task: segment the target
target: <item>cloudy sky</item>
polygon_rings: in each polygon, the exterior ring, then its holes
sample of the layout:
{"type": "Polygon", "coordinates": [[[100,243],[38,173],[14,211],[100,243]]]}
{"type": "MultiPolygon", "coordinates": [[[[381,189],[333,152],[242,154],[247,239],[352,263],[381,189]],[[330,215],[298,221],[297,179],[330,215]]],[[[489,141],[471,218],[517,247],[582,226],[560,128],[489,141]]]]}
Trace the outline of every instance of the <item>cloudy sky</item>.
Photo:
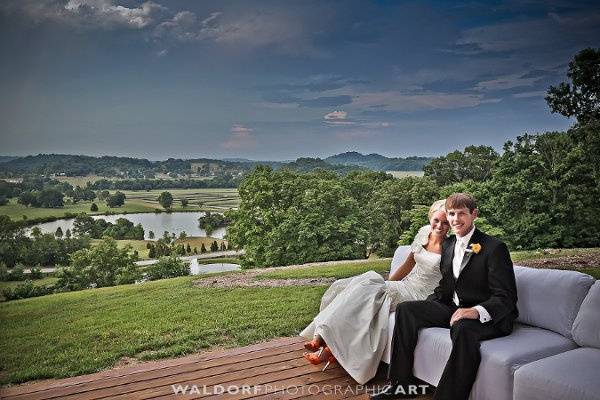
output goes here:
{"type": "Polygon", "coordinates": [[[547,87],[566,79],[567,64],[576,52],[586,47],[600,47],[600,8],[597,1],[510,1],[506,2],[390,1],[279,1],[77,0],[2,0],[0,7],[0,155],[50,153],[127,155],[155,159],[174,157],[236,157],[281,160],[305,156],[322,157],[345,151],[375,152],[389,156],[440,155],[475,143],[501,148],[504,142],[521,134],[565,129],[573,122],[550,113],[543,98],[547,87]]]}

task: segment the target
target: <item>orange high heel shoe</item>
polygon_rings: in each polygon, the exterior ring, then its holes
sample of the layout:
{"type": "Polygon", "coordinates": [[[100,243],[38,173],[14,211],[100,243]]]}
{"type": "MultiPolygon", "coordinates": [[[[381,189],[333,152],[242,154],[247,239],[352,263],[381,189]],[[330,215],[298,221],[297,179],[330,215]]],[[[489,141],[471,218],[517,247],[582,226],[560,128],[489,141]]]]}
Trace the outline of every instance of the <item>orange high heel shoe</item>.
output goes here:
{"type": "Polygon", "coordinates": [[[323,358],[321,356],[324,351],[324,347],[317,352],[313,352],[313,353],[306,352],[303,354],[304,358],[314,365],[317,365],[323,362],[323,358]]]}
{"type": "Polygon", "coordinates": [[[317,352],[319,349],[323,347],[323,344],[321,340],[317,339],[313,339],[312,341],[306,342],[304,344],[304,348],[309,351],[313,352],[317,352]]]}
{"type": "Polygon", "coordinates": [[[324,349],[324,353],[326,353],[327,362],[322,371],[323,372],[331,365],[337,362],[336,358],[335,357],[332,353],[329,347],[325,347],[324,349]]]}

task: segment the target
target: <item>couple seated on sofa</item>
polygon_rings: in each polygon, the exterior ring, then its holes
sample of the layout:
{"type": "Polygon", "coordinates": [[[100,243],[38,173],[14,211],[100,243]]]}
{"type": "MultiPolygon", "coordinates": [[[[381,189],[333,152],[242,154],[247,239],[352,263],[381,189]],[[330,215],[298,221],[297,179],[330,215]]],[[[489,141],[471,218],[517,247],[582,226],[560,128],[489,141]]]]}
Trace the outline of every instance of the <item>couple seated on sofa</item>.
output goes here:
{"type": "Polygon", "coordinates": [[[463,193],[454,193],[445,200],[436,201],[429,210],[429,224],[420,229],[411,246],[408,259],[385,280],[377,273],[370,271],[356,277],[338,280],[324,293],[319,313],[300,335],[311,340],[304,345],[311,353],[305,353],[305,358],[313,364],[338,362],[360,385],[374,377],[388,340],[388,335],[393,335],[390,361],[388,372],[389,385],[383,391],[372,396],[377,399],[414,397],[413,356],[421,327],[450,327],[452,350],[434,395],[434,399],[467,400],[481,360],[479,348],[480,341],[510,334],[517,314],[517,295],[513,266],[506,244],[478,230],[473,224],[478,214],[473,197],[463,193]],[[396,310],[394,332],[388,332],[388,316],[396,310]],[[447,237],[451,227],[455,235],[447,237]]]}

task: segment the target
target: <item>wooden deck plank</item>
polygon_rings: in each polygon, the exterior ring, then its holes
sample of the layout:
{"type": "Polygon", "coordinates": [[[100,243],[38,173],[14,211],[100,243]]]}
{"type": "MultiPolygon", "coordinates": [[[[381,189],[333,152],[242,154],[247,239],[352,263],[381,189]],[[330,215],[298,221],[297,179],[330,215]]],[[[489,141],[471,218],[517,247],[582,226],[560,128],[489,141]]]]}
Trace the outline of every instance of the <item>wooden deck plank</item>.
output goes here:
{"type": "Polygon", "coordinates": [[[301,348],[302,338],[296,337],[289,338],[281,338],[248,346],[238,348],[202,353],[174,359],[148,362],[130,367],[118,368],[103,371],[91,374],[57,380],[47,380],[40,382],[9,387],[0,389],[0,395],[4,398],[12,397],[35,393],[57,388],[85,385],[95,381],[102,381],[108,378],[127,378],[136,379],[132,376],[158,370],[167,370],[182,365],[214,361],[221,359],[229,359],[235,356],[258,352],[262,350],[276,349],[277,348],[286,349],[291,346],[294,348],[301,348]]]}
{"type": "Polygon", "coordinates": [[[201,370],[147,381],[108,388],[106,390],[96,391],[87,396],[73,397],[79,399],[86,400],[99,399],[109,396],[114,399],[143,399],[155,397],[164,394],[174,394],[171,385],[216,385],[229,380],[252,377],[258,374],[263,374],[267,371],[275,371],[289,369],[302,365],[301,360],[301,352],[294,351],[272,356],[254,359],[247,362],[238,362],[227,365],[227,369],[214,370],[212,374],[206,375],[201,370]]]}
{"type": "Polygon", "coordinates": [[[151,362],[77,377],[0,389],[0,398],[10,400],[88,400],[111,399],[119,400],[174,399],[198,399],[203,398],[241,400],[247,399],[262,400],[283,400],[316,398],[343,399],[349,398],[366,399],[368,395],[356,391],[359,386],[337,363],[322,373],[321,366],[310,365],[302,356],[304,350],[301,337],[281,338],[267,342],[240,348],[193,355],[171,360],[151,362]],[[196,386],[200,391],[175,395],[172,385],[188,385],[188,389],[196,386]]]}

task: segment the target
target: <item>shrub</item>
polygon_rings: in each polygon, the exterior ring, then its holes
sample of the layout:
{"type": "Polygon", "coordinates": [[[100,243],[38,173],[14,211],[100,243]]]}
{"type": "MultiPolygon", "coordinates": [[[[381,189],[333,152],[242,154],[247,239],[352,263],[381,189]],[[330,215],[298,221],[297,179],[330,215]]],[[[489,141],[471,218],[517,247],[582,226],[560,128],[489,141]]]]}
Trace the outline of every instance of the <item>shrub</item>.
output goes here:
{"type": "Polygon", "coordinates": [[[189,265],[177,258],[175,255],[166,257],[166,256],[160,258],[158,262],[149,266],[146,271],[146,278],[149,280],[153,280],[169,278],[188,275],[190,274],[190,270],[189,265]]]}
{"type": "Polygon", "coordinates": [[[8,281],[10,276],[8,269],[5,263],[4,262],[0,262],[0,281],[8,281]]]}
{"type": "Polygon", "coordinates": [[[23,284],[19,284],[19,285],[13,288],[6,288],[2,290],[2,295],[6,301],[26,298],[43,296],[54,292],[54,288],[52,285],[42,286],[37,286],[33,284],[31,280],[26,280],[23,284]]]}
{"type": "Polygon", "coordinates": [[[41,269],[41,267],[42,266],[38,265],[35,267],[31,268],[31,270],[29,276],[31,280],[39,279],[43,278],[44,275],[41,269]]]}
{"type": "Polygon", "coordinates": [[[8,280],[13,281],[20,281],[25,279],[23,265],[19,263],[13,268],[9,272],[9,276],[8,280]]]}

